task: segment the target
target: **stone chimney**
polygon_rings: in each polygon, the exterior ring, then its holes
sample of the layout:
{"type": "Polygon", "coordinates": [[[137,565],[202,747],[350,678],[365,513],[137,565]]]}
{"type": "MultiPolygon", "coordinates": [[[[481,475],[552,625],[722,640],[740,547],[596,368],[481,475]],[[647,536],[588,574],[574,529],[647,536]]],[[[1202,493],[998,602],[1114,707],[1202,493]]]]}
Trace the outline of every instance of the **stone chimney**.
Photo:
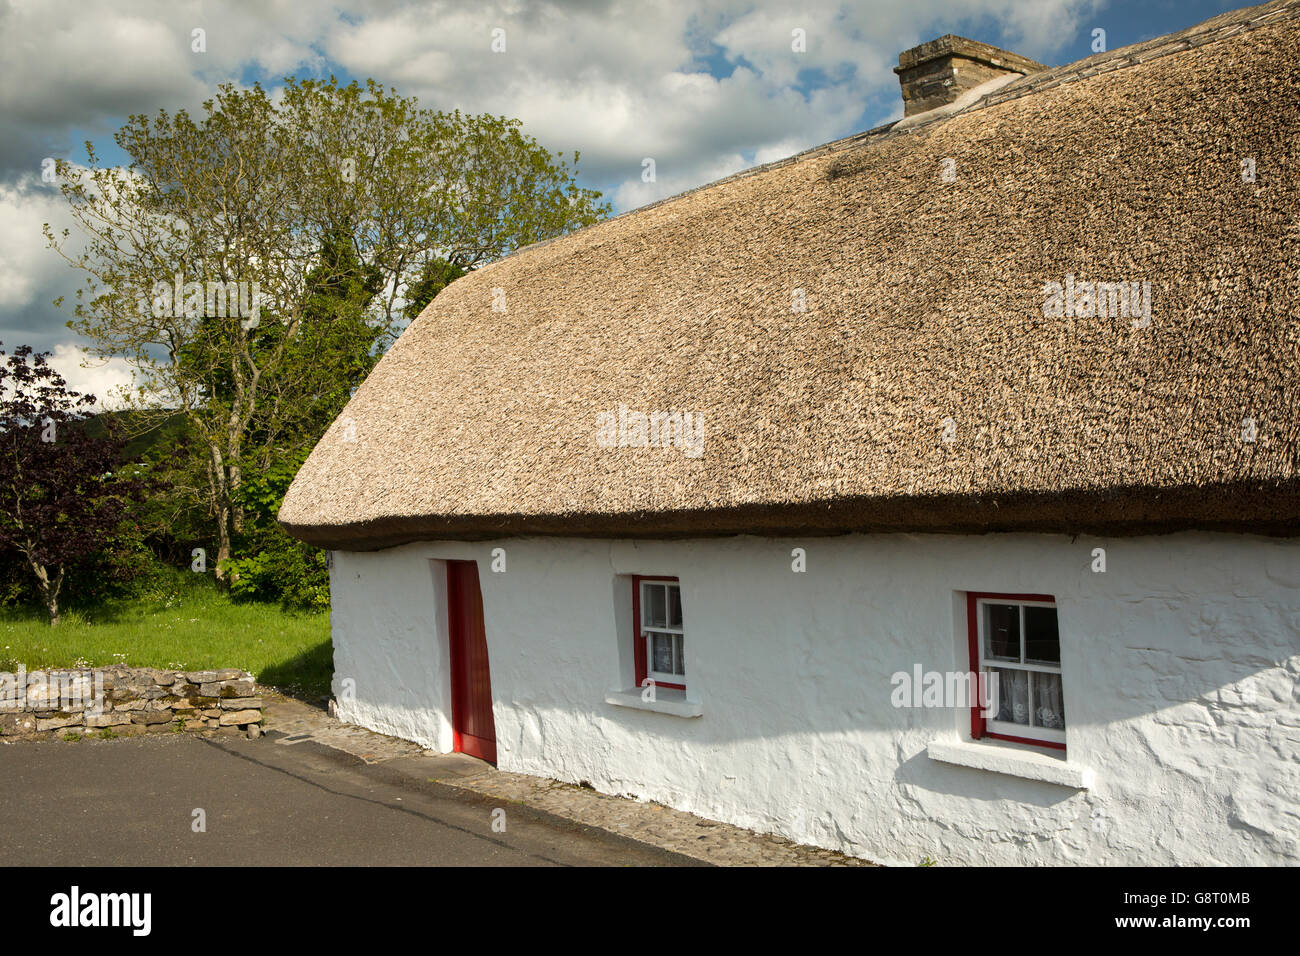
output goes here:
{"type": "Polygon", "coordinates": [[[963,94],[996,78],[1006,77],[1008,81],[1015,75],[1024,75],[1048,69],[1043,65],[1021,56],[986,44],[949,34],[902,52],[899,56],[899,65],[893,70],[899,75],[906,117],[953,103],[963,94]]]}

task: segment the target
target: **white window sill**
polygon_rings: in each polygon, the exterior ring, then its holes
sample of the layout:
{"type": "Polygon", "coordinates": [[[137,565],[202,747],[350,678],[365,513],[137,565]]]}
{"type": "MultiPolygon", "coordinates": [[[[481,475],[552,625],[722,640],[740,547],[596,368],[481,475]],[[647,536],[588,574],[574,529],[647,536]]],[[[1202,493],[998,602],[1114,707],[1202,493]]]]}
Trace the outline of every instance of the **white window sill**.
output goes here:
{"type": "Polygon", "coordinates": [[[687,700],[683,691],[669,688],[656,687],[655,692],[655,699],[651,701],[642,700],[642,689],[615,690],[608,692],[605,700],[608,704],[689,718],[702,716],[702,707],[699,702],[687,700]]]}
{"type": "Polygon", "coordinates": [[[1086,791],[1094,786],[1094,774],[1092,770],[1056,757],[991,742],[936,740],[927,745],[927,756],[936,761],[1041,781],[1086,791]]]}

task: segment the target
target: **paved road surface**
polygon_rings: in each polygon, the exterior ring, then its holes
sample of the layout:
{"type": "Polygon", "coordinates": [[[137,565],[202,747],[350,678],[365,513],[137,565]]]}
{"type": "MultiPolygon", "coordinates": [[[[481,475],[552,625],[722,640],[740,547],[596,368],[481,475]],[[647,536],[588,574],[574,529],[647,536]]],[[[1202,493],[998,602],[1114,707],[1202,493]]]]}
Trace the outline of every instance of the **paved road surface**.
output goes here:
{"type": "Polygon", "coordinates": [[[694,860],[514,804],[504,804],[506,832],[493,832],[492,811],[502,803],[419,779],[310,742],[287,745],[268,739],[163,734],[139,738],[0,744],[0,865],[477,865],[500,866],[565,865],[690,865],[694,860]],[[206,832],[192,832],[193,810],[206,811],[206,832]]]}

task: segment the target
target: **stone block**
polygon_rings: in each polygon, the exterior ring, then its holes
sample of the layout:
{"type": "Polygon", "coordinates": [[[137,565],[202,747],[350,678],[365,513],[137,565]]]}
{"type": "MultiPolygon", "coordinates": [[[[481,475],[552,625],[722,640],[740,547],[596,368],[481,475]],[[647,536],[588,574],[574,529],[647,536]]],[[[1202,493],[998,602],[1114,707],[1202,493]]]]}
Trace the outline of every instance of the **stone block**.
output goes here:
{"type": "Polygon", "coordinates": [[[260,708],[264,707],[264,701],[260,698],[232,698],[220,700],[220,707],[227,710],[238,709],[260,708]]]}
{"type": "Polygon", "coordinates": [[[36,729],[36,719],[33,715],[24,713],[0,713],[0,735],[17,735],[34,733],[36,729]]]}
{"type": "Polygon", "coordinates": [[[85,724],[87,728],[100,728],[118,726],[131,723],[131,717],[129,713],[112,712],[99,715],[86,715],[85,724]]]}
{"type": "Polygon", "coordinates": [[[38,684],[29,684],[26,690],[27,706],[32,709],[57,709],[60,701],[59,687],[49,683],[40,683],[38,684]]]}
{"type": "Polygon", "coordinates": [[[250,710],[240,710],[223,713],[219,720],[220,725],[224,726],[241,725],[262,721],[262,711],[249,709],[250,710]]]}
{"type": "Polygon", "coordinates": [[[219,696],[226,699],[230,698],[251,697],[255,692],[254,682],[250,680],[232,680],[222,682],[219,696]]]}
{"type": "Polygon", "coordinates": [[[59,716],[46,719],[37,719],[36,724],[37,732],[51,731],[69,727],[79,727],[84,726],[84,717],[80,714],[73,715],[59,716]]]}
{"type": "Polygon", "coordinates": [[[151,725],[168,724],[174,719],[170,711],[151,711],[138,711],[131,714],[131,719],[133,723],[144,725],[151,725]]]}

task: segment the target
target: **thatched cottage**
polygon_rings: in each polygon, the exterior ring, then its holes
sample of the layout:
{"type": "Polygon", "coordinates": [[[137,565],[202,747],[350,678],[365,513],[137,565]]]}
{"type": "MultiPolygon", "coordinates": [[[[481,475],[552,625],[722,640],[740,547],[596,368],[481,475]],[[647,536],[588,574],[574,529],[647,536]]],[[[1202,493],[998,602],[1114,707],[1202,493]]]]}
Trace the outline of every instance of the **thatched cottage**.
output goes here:
{"type": "Polygon", "coordinates": [[[1172,35],[1052,69],[978,43],[947,36],[900,56],[905,119],[729,178],[511,255],[448,286],[384,357],[300,471],[279,516],[292,534],[331,550],[336,699],[341,718],[443,751],[466,750],[515,771],[579,782],[877,860],[1012,863],[1300,863],[1300,466],[1300,2],[1240,10],[1172,35]]]}

